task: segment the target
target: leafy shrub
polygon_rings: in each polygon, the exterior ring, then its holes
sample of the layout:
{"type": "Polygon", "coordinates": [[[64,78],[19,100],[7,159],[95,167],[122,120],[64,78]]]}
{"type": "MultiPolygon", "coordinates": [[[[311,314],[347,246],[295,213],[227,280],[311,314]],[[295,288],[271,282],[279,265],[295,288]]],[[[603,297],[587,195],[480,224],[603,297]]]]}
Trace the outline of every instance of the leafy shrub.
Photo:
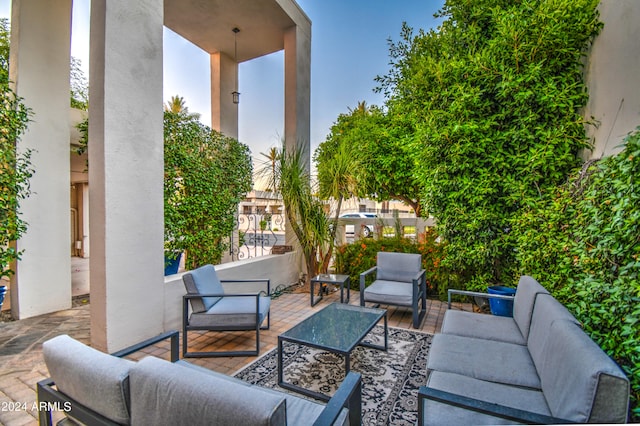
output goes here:
{"type": "Polygon", "coordinates": [[[626,147],[620,154],[600,160],[584,167],[582,171],[572,178],[567,186],[559,189],[554,200],[539,205],[527,211],[516,225],[515,232],[519,237],[518,254],[522,272],[534,275],[550,289],[554,295],[570,309],[583,324],[586,331],[624,369],[632,384],[632,408],[635,421],[640,421],[640,288],[640,184],[637,179],[640,174],[640,128],[625,139],[626,147]]]}
{"type": "Polygon", "coordinates": [[[29,180],[34,172],[31,163],[31,150],[20,152],[16,149],[17,142],[26,131],[32,112],[23,102],[10,87],[8,74],[9,70],[9,25],[7,19],[0,19],[0,278],[11,276],[14,272],[11,268],[11,263],[20,258],[21,252],[16,250],[11,243],[17,240],[26,232],[27,224],[21,217],[19,209],[21,200],[29,196],[30,192],[29,180]]]}
{"type": "Polygon", "coordinates": [[[442,265],[442,259],[445,245],[438,242],[437,234],[434,229],[429,229],[424,234],[420,234],[417,241],[406,238],[387,238],[359,240],[354,243],[342,245],[337,248],[335,256],[335,266],[338,273],[350,275],[352,288],[359,289],[359,274],[376,265],[376,256],[379,252],[417,253],[422,255],[422,266],[426,271],[428,294],[446,297],[447,288],[449,284],[450,274],[442,265]]]}
{"type": "Polygon", "coordinates": [[[252,169],[250,152],[247,146],[212,129],[199,122],[197,115],[189,114],[188,111],[178,112],[165,111],[164,120],[164,153],[165,165],[164,190],[165,250],[170,254],[177,252],[186,251],[186,269],[192,269],[208,263],[219,263],[222,255],[228,246],[227,238],[234,228],[234,217],[238,203],[251,188],[252,169]]]}

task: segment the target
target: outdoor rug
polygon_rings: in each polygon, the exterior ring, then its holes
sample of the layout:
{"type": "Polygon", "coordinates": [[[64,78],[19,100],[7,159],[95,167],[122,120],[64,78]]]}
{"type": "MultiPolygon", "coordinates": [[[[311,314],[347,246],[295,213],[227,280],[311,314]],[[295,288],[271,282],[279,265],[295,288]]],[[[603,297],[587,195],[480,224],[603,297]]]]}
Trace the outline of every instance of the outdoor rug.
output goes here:
{"type": "MultiPolygon", "coordinates": [[[[417,398],[418,388],[426,383],[427,374],[426,365],[432,335],[401,329],[388,327],[388,352],[361,346],[357,346],[351,354],[351,371],[362,374],[362,412],[364,425],[415,425],[417,421],[417,398]]],[[[284,361],[285,381],[332,396],[345,377],[344,357],[316,349],[285,342],[284,347],[284,361]]],[[[282,389],[277,386],[277,347],[235,374],[237,378],[264,387],[282,389]]],[[[377,325],[364,340],[377,344],[383,344],[383,328],[377,325]]],[[[294,392],[284,391],[300,396],[294,392]]]]}

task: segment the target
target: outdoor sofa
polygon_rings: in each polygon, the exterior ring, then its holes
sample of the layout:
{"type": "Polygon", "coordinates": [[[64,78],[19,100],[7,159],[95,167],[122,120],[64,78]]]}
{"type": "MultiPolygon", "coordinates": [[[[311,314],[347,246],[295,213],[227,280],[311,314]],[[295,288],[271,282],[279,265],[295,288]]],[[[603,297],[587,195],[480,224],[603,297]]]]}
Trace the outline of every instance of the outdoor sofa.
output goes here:
{"type": "Polygon", "coordinates": [[[615,362],[602,351],[584,332],[576,318],[532,277],[522,276],[519,282],[513,303],[513,318],[452,310],[447,311],[443,320],[442,332],[433,338],[427,365],[429,375],[427,385],[419,389],[419,425],[500,424],[625,423],[628,417],[629,381],[615,362]]]}
{"type": "Polygon", "coordinates": [[[65,335],[58,336],[43,343],[43,353],[51,378],[38,382],[37,393],[40,406],[46,406],[39,412],[40,425],[52,425],[51,408],[57,407],[79,422],[90,425],[241,425],[359,425],[361,420],[361,376],[351,371],[326,405],[270,389],[259,387],[178,359],[178,331],[164,334],[110,355],[89,347],[65,335]],[[121,358],[168,338],[171,339],[171,362],[148,356],[136,362],[121,358]]]}

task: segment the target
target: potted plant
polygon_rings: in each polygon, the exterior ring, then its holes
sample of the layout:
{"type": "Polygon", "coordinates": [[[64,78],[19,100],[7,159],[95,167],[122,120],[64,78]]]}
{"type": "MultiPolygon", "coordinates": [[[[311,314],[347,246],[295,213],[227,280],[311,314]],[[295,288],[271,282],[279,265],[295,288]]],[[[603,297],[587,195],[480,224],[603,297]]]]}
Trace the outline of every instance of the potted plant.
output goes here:
{"type": "Polygon", "coordinates": [[[172,275],[178,273],[180,265],[182,258],[182,251],[176,250],[169,250],[165,249],[164,256],[164,276],[172,275]]]}

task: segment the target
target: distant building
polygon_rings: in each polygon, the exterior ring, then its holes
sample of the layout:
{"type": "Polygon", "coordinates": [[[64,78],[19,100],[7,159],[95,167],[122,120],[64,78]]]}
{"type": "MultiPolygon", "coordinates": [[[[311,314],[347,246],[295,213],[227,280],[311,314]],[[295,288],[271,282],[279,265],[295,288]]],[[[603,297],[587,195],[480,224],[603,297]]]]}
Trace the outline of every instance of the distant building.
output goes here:
{"type": "Polygon", "coordinates": [[[276,215],[284,214],[284,203],[279,193],[268,191],[253,190],[247,194],[244,200],[239,203],[238,209],[238,213],[246,215],[255,214],[262,215],[269,214],[276,215]]]}
{"type": "MultiPolygon", "coordinates": [[[[356,212],[363,213],[377,213],[381,217],[393,217],[396,211],[400,217],[415,217],[415,212],[411,207],[402,202],[394,200],[381,202],[363,198],[354,197],[343,201],[340,210],[340,214],[356,212]]],[[[333,202],[327,205],[327,213],[332,216],[335,216],[335,210],[337,207],[337,203],[333,202]]]]}

